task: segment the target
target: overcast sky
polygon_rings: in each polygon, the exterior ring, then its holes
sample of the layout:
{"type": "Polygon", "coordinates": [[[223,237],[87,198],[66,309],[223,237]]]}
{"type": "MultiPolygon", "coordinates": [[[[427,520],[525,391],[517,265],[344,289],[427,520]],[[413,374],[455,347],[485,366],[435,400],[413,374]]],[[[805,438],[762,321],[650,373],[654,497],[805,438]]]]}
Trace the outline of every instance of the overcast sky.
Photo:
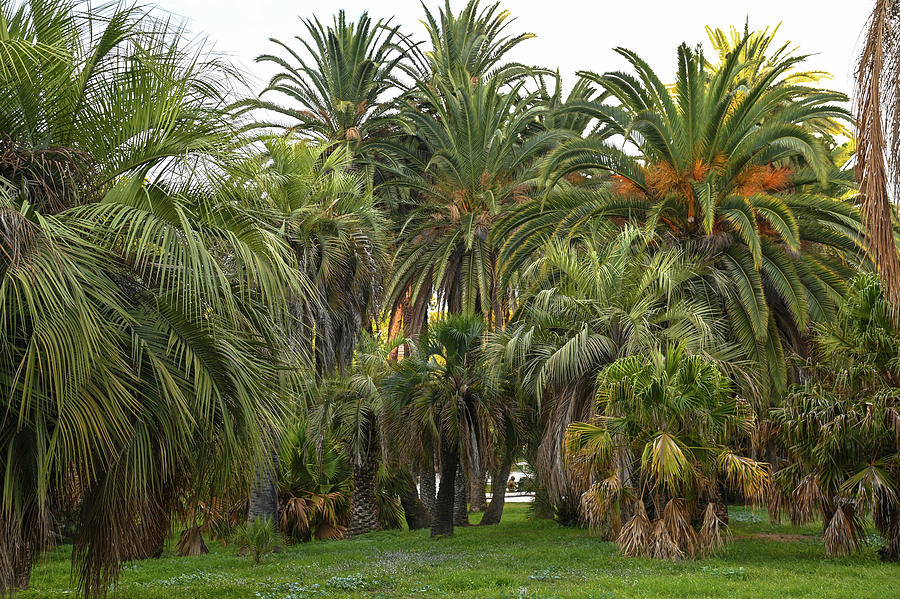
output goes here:
{"type": "MultiPolygon", "coordinates": [[[[781,24],[778,41],[791,41],[804,53],[816,54],[808,60],[808,69],[830,71],[834,76],[828,87],[849,92],[862,30],[873,2],[869,0],[755,0],[749,3],[736,0],[540,0],[508,0],[502,3],[517,19],[509,30],[533,32],[538,36],[521,44],[513,58],[528,64],[558,68],[568,80],[581,68],[600,72],[623,67],[623,63],[611,49],[622,45],[638,52],[661,75],[671,80],[675,71],[675,48],[683,41],[694,44],[706,41],[704,25],[723,27],[742,25],[748,17],[752,28],[781,24]]],[[[258,54],[272,50],[269,37],[287,40],[304,32],[299,18],[314,15],[329,22],[332,14],[343,8],[353,20],[366,9],[374,19],[391,17],[419,40],[424,37],[419,0],[394,0],[387,2],[352,0],[156,0],[157,7],[187,18],[191,32],[209,37],[216,49],[229,54],[263,80],[272,74],[252,62],[258,54]]],[[[425,0],[429,8],[444,4],[442,0],[425,0]]],[[[464,6],[465,0],[451,0],[455,10],[464,6]]]]}

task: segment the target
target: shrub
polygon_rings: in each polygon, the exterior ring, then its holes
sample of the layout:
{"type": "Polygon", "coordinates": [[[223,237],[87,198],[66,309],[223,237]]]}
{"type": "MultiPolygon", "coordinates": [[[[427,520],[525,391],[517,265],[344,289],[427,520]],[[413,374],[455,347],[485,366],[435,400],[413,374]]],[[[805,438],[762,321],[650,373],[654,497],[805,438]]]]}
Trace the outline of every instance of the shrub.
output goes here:
{"type": "Polygon", "coordinates": [[[277,544],[279,535],[275,528],[274,524],[270,518],[260,517],[252,521],[247,522],[238,527],[236,534],[237,541],[240,546],[248,549],[254,560],[255,566],[260,563],[262,556],[274,550],[277,544]]]}

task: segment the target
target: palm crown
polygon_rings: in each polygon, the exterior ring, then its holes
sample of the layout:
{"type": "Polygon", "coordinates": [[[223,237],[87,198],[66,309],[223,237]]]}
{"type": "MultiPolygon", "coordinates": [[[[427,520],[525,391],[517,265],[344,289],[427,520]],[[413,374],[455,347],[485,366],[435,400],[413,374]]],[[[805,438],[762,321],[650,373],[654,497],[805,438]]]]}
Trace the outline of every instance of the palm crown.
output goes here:
{"type": "Polygon", "coordinates": [[[609,174],[610,184],[595,194],[565,188],[538,206],[522,206],[498,229],[506,238],[501,260],[511,272],[549,236],[573,231],[590,219],[638,223],[659,236],[659,244],[675,244],[705,259],[712,268],[708,280],[726,308],[735,334],[754,358],[777,369],[762,396],[785,390],[782,337],[796,345],[809,320],[833,316],[835,303],[844,291],[849,261],[859,252],[861,241],[857,211],[851,204],[816,193],[816,181],[827,183],[835,170],[823,141],[810,130],[810,122],[847,117],[842,95],[782,82],[802,57],[788,57],[773,65],[739,93],[743,80],[742,43],[714,70],[707,66],[700,52],[683,45],[678,49],[679,67],[675,85],[667,88],[645,62],[628,50],[618,49],[634,68],[636,75],[620,72],[589,76],[619,103],[573,102],[567,108],[597,118],[596,134],[563,144],[550,155],[548,167],[554,181],[571,172],[609,174]]]}

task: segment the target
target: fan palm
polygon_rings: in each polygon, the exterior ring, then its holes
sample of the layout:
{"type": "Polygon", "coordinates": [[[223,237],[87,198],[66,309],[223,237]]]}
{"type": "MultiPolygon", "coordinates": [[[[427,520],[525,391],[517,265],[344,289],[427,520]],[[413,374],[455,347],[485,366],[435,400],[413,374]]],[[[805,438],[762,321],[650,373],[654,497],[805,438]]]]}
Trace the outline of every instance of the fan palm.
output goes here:
{"type": "Polygon", "coordinates": [[[309,434],[309,424],[302,418],[287,426],[283,440],[279,448],[279,460],[278,491],[280,503],[280,528],[289,536],[301,541],[308,541],[312,539],[341,539],[345,534],[350,516],[352,478],[347,456],[342,450],[340,443],[330,436],[322,438],[309,434]]]}
{"type": "MultiPolygon", "coordinates": [[[[724,359],[730,356],[723,342],[724,334],[722,318],[694,287],[695,279],[704,272],[704,264],[676,248],[653,252],[637,229],[630,227],[612,235],[600,229],[592,233],[584,230],[570,243],[552,242],[545,247],[543,256],[523,273],[521,304],[507,332],[506,353],[519,370],[523,388],[539,410],[536,469],[541,485],[546,486],[558,517],[564,521],[577,520],[583,482],[568,475],[561,450],[564,434],[570,423],[590,417],[597,376],[606,366],[627,355],[648,355],[671,341],[682,340],[694,353],[701,352],[724,359]]],[[[735,363],[734,377],[753,379],[740,372],[740,363],[735,363]]]]}
{"type": "Polygon", "coordinates": [[[735,428],[752,413],[745,404],[743,410],[730,391],[730,382],[714,363],[697,355],[689,355],[681,345],[673,342],[647,356],[623,356],[603,370],[596,381],[596,412],[590,421],[571,424],[567,432],[566,449],[572,465],[597,481],[581,499],[590,523],[614,536],[625,554],[670,559],[707,552],[722,545],[722,521],[711,501],[699,517],[694,517],[700,499],[718,495],[718,485],[726,481],[749,497],[759,497],[767,487],[768,475],[764,464],[735,454],[727,445],[735,428]],[[633,515],[622,525],[622,514],[633,515]],[[697,531],[692,521],[703,525],[697,531]]]}
{"type": "Polygon", "coordinates": [[[549,196],[543,205],[523,205],[497,229],[506,240],[501,260],[511,272],[534,252],[548,235],[565,235],[594,219],[637,224],[658,234],[661,245],[675,245],[709,264],[708,283],[717,293],[736,337],[771,380],[760,392],[761,400],[784,392],[788,380],[783,358],[785,340],[794,348],[802,349],[802,335],[810,321],[830,318],[852,272],[848,265],[862,248],[858,212],[850,203],[818,193],[798,164],[811,171],[825,183],[835,172],[824,143],[807,126],[812,122],[848,118],[841,94],[782,83],[802,57],[788,57],[771,66],[744,92],[736,95],[735,88],[743,80],[746,66],[742,61],[743,41],[715,71],[707,67],[701,52],[683,45],[678,49],[679,65],[676,84],[669,89],[634,52],[618,49],[637,72],[590,76],[619,103],[574,103],[570,108],[598,118],[600,125],[596,134],[561,145],[549,159],[555,179],[569,173],[609,172],[612,184],[595,194],[572,189],[549,196]]]}
{"type": "Polygon", "coordinates": [[[252,183],[241,190],[241,197],[251,215],[276,230],[295,255],[299,279],[311,287],[312,299],[302,294],[291,304],[299,327],[293,339],[315,357],[315,370],[320,376],[346,368],[351,363],[356,342],[362,329],[378,312],[378,297],[383,274],[387,261],[387,238],[386,223],[362,174],[353,169],[352,155],[346,145],[319,145],[271,136],[263,141],[264,150],[239,169],[237,175],[249,177],[252,183]]]}
{"type": "Polygon", "coordinates": [[[862,275],[855,281],[835,320],[819,327],[815,355],[806,365],[807,383],[795,389],[784,406],[774,411],[788,458],[777,471],[771,508],[776,517],[783,506],[789,509],[792,523],[804,523],[816,516],[822,516],[825,546],[828,555],[849,554],[863,542],[863,517],[868,510],[885,544],[880,553],[884,559],[900,560],[900,499],[896,493],[899,485],[897,424],[900,420],[900,398],[897,393],[900,376],[896,359],[900,351],[900,331],[893,316],[893,307],[875,275],[862,275]]]}
{"type": "Polygon", "coordinates": [[[314,408],[310,416],[313,427],[322,436],[329,434],[346,443],[353,471],[353,483],[352,512],[347,531],[349,537],[379,529],[379,517],[376,500],[376,476],[379,466],[381,453],[387,451],[384,429],[389,408],[385,392],[386,382],[392,371],[389,355],[405,340],[397,339],[384,344],[369,333],[362,338],[347,374],[326,381],[322,400],[314,408]]]}
{"type": "Polygon", "coordinates": [[[68,0],[0,4],[4,93],[0,99],[0,200],[3,216],[0,267],[0,335],[5,339],[0,368],[9,397],[0,432],[4,458],[0,550],[0,589],[26,586],[33,554],[48,538],[51,514],[78,501],[81,507],[73,556],[80,586],[87,596],[101,596],[115,579],[122,561],[151,554],[161,547],[176,503],[219,489],[241,475],[259,450],[259,431],[292,376],[282,369],[290,359],[282,342],[285,290],[298,294],[286,246],[217,193],[206,174],[223,169],[234,134],[223,111],[231,93],[223,83],[231,73],[201,46],[188,44],[181,28],[136,8],[80,8],[68,0]]]}

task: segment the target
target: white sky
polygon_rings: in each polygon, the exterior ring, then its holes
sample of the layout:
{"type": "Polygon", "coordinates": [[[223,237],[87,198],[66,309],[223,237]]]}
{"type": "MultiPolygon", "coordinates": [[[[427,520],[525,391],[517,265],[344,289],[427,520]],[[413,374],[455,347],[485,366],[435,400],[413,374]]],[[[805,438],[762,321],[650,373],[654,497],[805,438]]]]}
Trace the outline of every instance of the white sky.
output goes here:
{"type": "MultiPolygon", "coordinates": [[[[777,41],[791,41],[802,53],[815,54],[807,63],[808,69],[830,71],[835,77],[826,86],[846,92],[851,91],[855,57],[860,45],[861,33],[874,1],[870,0],[755,0],[749,3],[736,0],[506,0],[501,3],[517,18],[509,31],[537,33],[537,38],[522,43],[511,58],[529,64],[559,69],[570,83],[577,70],[605,71],[625,67],[612,48],[621,45],[637,51],[666,81],[674,78],[676,46],[684,40],[692,45],[706,41],[704,24],[726,28],[730,25],[742,26],[748,15],[753,29],[782,23],[777,41]]],[[[352,0],[154,0],[157,7],[187,18],[191,32],[208,36],[217,50],[228,54],[263,81],[272,74],[252,61],[258,54],[274,50],[269,37],[287,41],[304,32],[298,17],[316,15],[325,22],[342,7],[353,20],[366,9],[374,19],[391,17],[417,39],[424,39],[424,29],[419,20],[423,14],[418,0],[394,0],[387,2],[352,0]]],[[[426,0],[433,12],[444,0],[426,0]]],[[[450,0],[455,11],[464,6],[465,0],[450,0]]],[[[492,0],[482,0],[483,6],[492,0]]]]}

